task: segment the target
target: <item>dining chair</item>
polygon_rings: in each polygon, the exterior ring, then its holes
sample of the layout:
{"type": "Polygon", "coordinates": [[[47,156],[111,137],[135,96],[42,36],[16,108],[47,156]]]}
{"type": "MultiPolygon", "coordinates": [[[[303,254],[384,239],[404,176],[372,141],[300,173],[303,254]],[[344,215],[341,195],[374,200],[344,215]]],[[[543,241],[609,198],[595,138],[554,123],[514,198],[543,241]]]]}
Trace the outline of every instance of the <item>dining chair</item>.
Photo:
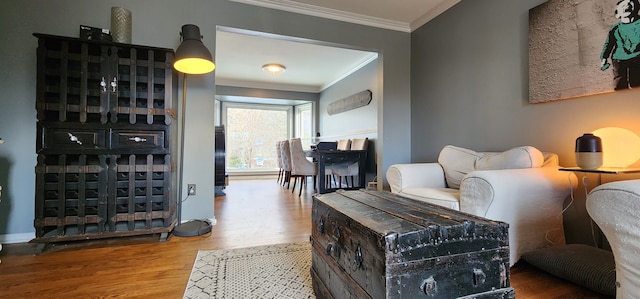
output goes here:
{"type": "Polygon", "coordinates": [[[351,140],[349,139],[346,139],[342,140],[338,140],[337,145],[337,150],[350,150],[351,146],[351,140]]]}
{"type": "Polygon", "coordinates": [[[290,149],[290,145],[288,140],[285,140],[281,142],[281,151],[282,167],[284,171],[283,176],[282,187],[286,184],[288,189],[290,187],[291,173],[292,169],[290,149]]]}
{"type": "Polygon", "coordinates": [[[282,166],[282,157],[281,146],[282,141],[277,141],[276,144],[276,151],[277,163],[276,165],[278,169],[278,173],[277,182],[280,183],[283,178],[284,170],[282,166]]]}
{"type": "MultiPolygon", "coordinates": [[[[333,171],[334,168],[340,166],[333,164],[335,165],[329,165],[325,166],[325,175],[326,179],[325,181],[327,185],[328,189],[333,187],[333,183],[336,183],[339,188],[341,185],[341,181],[339,177],[337,181],[335,178],[333,171]]],[[[341,150],[343,151],[350,150],[351,146],[351,140],[349,139],[342,139],[337,141],[336,151],[337,150],[341,150]]]]}
{"type": "MultiPolygon", "coordinates": [[[[354,186],[355,177],[361,175],[365,175],[359,173],[359,162],[348,162],[335,165],[332,170],[332,174],[338,177],[339,185],[341,183],[344,176],[347,187],[349,187],[349,178],[351,178],[351,186],[354,186]]],[[[359,139],[353,139],[351,142],[350,150],[367,150],[368,146],[368,138],[361,138],[359,139]]]]}
{"type": "Polygon", "coordinates": [[[301,178],[299,195],[300,197],[303,187],[307,185],[306,181],[308,176],[313,176],[314,181],[313,185],[315,189],[317,174],[317,168],[316,164],[308,160],[304,152],[300,138],[295,138],[290,140],[290,144],[291,166],[292,168],[291,175],[294,179],[294,184],[292,190],[293,193],[295,190],[297,179],[301,178]]]}

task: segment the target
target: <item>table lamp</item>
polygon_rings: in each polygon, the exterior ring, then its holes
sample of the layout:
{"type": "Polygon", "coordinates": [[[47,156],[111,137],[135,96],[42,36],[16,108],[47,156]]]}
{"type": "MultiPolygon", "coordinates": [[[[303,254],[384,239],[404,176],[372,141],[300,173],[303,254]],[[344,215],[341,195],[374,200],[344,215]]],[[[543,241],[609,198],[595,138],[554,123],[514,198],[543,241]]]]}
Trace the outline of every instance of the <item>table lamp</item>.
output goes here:
{"type": "Polygon", "coordinates": [[[602,166],[616,168],[626,168],[637,162],[640,157],[640,136],[631,131],[630,130],[618,127],[606,127],[595,130],[591,133],[598,136],[602,139],[603,159],[602,166]]]}
{"type": "Polygon", "coordinates": [[[579,167],[585,169],[595,169],[603,165],[603,158],[602,141],[600,137],[596,136],[592,133],[586,133],[576,139],[575,148],[575,152],[576,162],[579,167]]]}

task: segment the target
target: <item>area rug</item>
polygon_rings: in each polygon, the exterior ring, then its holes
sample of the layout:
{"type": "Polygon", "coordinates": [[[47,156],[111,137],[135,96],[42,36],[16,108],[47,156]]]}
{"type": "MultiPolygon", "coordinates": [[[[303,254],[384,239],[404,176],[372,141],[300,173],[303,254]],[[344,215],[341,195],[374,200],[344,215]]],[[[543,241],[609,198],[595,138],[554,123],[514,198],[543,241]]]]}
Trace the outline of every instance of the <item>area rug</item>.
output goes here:
{"type": "Polygon", "coordinates": [[[289,243],[228,250],[221,250],[199,251],[190,276],[183,298],[315,298],[310,275],[311,261],[311,249],[309,243],[289,243]]]}

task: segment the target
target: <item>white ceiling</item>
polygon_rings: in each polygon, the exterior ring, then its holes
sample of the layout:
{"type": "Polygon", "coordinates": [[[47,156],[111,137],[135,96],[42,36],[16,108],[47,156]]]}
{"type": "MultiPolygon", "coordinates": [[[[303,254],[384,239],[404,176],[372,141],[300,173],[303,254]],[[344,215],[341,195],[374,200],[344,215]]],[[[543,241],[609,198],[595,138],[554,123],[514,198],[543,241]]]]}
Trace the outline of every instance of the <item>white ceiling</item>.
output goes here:
{"type": "MultiPolygon", "coordinates": [[[[366,49],[355,49],[347,45],[339,45],[230,28],[220,28],[217,33],[215,54],[216,66],[216,84],[221,85],[318,93],[377,58],[377,53],[366,49]],[[276,63],[284,65],[287,69],[284,73],[276,75],[268,74],[262,71],[262,66],[268,63],[276,63]]],[[[398,31],[410,32],[417,28],[462,0],[282,0],[229,0],[243,3],[349,22],[398,31]]]]}
{"type": "Polygon", "coordinates": [[[221,85],[283,90],[318,93],[356,70],[377,58],[377,53],[325,45],[315,42],[271,35],[266,35],[253,32],[234,30],[225,31],[221,29],[217,33],[215,57],[216,63],[216,84],[221,85]],[[272,74],[262,71],[262,66],[269,63],[283,64],[286,68],[285,73],[272,74]]]}

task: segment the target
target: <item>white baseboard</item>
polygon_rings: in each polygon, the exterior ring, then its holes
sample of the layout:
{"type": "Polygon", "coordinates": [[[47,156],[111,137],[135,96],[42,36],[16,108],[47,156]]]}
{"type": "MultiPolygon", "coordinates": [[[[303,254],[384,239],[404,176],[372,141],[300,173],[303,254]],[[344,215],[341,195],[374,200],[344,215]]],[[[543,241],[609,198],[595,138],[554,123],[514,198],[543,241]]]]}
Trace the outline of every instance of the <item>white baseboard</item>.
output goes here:
{"type": "Polygon", "coordinates": [[[0,243],[6,244],[21,243],[25,243],[35,238],[35,232],[30,232],[32,233],[24,233],[10,234],[0,235],[0,243]]]}
{"type": "MultiPolygon", "coordinates": [[[[26,233],[8,234],[0,235],[0,244],[5,244],[24,243],[28,242],[35,238],[35,232],[30,232],[32,233],[26,233]]],[[[217,221],[215,217],[214,218],[208,219],[211,223],[212,225],[216,225],[217,221]]]]}

